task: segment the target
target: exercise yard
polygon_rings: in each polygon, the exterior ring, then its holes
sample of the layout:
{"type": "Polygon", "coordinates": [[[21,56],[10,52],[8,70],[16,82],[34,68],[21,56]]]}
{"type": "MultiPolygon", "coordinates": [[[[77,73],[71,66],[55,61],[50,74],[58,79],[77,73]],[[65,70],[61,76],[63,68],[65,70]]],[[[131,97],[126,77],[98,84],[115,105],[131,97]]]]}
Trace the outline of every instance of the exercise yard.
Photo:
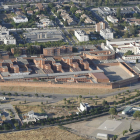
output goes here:
{"type": "Polygon", "coordinates": [[[130,75],[122,68],[118,65],[119,66],[110,66],[100,67],[104,72],[107,77],[108,77],[111,82],[112,82],[125,79],[130,78],[131,78],[131,75],[130,75]]]}

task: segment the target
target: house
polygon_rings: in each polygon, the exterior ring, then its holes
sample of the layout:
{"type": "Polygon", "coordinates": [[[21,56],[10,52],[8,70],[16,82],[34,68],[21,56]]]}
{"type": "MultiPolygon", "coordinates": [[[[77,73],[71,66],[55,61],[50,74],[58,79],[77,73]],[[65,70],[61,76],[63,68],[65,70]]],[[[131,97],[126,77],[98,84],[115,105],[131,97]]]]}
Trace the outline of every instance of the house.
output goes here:
{"type": "Polygon", "coordinates": [[[83,11],[79,10],[78,10],[74,13],[78,14],[82,14],[83,11]]]}
{"type": "Polygon", "coordinates": [[[76,37],[79,41],[80,42],[89,41],[89,36],[84,32],[86,31],[80,30],[75,30],[74,33],[76,37]]]}
{"type": "Polygon", "coordinates": [[[110,22],[116,24],[114,23],[118,23],[118,19],[114,16],[109,15],[108,17],[107,15],[107,20],[110,21],[110,22]]]}
{"type": "Polygon", "coordinates": [[[28,22],[28,18],[26,16],[18,15],[20,16],[13,17],[14,22],[17,23],[28,22]]]}
{"type": "Polygon", "coordinates": [[[59,10],[58,8],[57,13],[61,12],[62,13],[66,13],[66,10],[60,9],[59,10]]]}
{"type": "Polygon", "coordinates": [[[140,26],[140,19],[132,18],[127,18],[125,21],[129,23],[131,25],[133,25],[140,26]]]}
{"type": "Polygon", "coordinates": [[[43,3],[38,3],[37,5],[36,3],[36,7],[40,10],[38,11],[44,10],[44,8],[42,4],[43,3]]]}
{"type": "Polygon", "coordinates": [[[89,111],[91,109],[90,105],[87,103],[80,103],[80,108],[76,108],[80,111],[78,112],[89,111]]]}
{"type": "Polygon", "coordinates": [[[59,9],[63,7],[62,6],[58,4],[55,6],[55,7],[59,9]]]}
{"type": "Polygon", "coordinates": [[[85,14],[81,15],[81,18],[86,20],[83,21],[85,22],[83,23],[90,24],[96,24],[96,22],[92,20],[85,14]]]}
{"type": "Polygon", "coordinates": [[[27,11],[27,15],[33,15],[33,11],[27,11]]]}
{"type": "Polygon", "coordinates": [[[100,35],[105,39],[113,39],[113,33],[111,29],[107,28],[105,29],[100,30],[100,35]]]}

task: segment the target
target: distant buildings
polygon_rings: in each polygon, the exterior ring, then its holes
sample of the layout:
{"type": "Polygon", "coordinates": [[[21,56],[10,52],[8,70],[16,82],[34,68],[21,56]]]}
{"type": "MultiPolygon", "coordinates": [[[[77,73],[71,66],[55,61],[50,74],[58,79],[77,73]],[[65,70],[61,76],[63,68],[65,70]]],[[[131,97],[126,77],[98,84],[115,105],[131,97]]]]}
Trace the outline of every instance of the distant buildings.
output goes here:
{"type": "Polygon", "coordinates": [[[86,31],[80,30],[76,30],[75,29],[74,34],[78,40],[80,42],[89,41],[89,36],[84,32],[86,31]]]}
{"type": "Polygon", "coordinates": [[[15,46],[16,42],[16,39],[10,35],[9,36],[9,32],[7,28],[5,27],[0,26],[0,42],[1,40],[4,44],[8,45],[9,44],[14,44],[15,46]]]}
{"type": "Polygon", "coordinates": [[[55,47],[51,48],[43,48],[43,55],[46,56],[57,56],[68,53],[72,53],[72,46],[60,46],[62,47],[57,47],[53,48],[55,47]]]}
{"type": "Polygon", "coordinates": [[[20,15],[19,16],[13,17],[13,19],[15,23],[19,23],[28,22],[28,18],[26,16],[20,15]]]}
{"type": "Polygon", "coordinates": [[[54,26],[53,20],[52,22],[51,20],[47,18],[44,18],[40,20],[40,23],[37,23],[37,27],[39,28],[43,28],[49,26],[54,26]]]}
{"type": "Polygon", "coordinates": [[[118,23],[118,19],[116,17],[109,15],[108,17],[107,15],[107,20],[110,21],[110,22],[116,24],[114,23],[118,23]]]}
{"type": "Polygon", "coordinates": [[[104,22],[100,22],[96,24],[96,32],[100,32],[100,30],[105,29],[106,29],[106,24],[104,22]]]}
{"type": "Polygon", "coordinates": [[[35,41],[39,42],[43,42],[54,41],[63,40],[62,32],[59,30],[33,30],[33,31],[26,33],[24,33],[25,37],[26,37],[26,41],[29,42],[37,42],[35,41]]]}
{"type": "Polygon", "coordinates": [[[81,18],[84,19],[84,23],[89,24],[96,24],[96,22],[90,19],[89,16],[88,16],[85,14],[81,15],[81,18]]]}
{"type": "Polygon", "coordinates": [[[111,29],[107,28],[105,29],[100,30],[100,35],[105,39],[113,39],[113,33],[111,29]]]}

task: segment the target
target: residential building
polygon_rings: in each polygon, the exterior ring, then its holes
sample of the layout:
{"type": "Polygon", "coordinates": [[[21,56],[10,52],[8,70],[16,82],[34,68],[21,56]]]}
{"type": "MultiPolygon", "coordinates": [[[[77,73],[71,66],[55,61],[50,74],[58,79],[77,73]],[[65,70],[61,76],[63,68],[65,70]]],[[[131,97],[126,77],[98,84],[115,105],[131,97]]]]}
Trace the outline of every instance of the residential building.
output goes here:
{"type": "Polygon", "coordinates": [[[63,46],[59,47],[47,48],[43,48],[43,55],[46,56],[54,56],[57,55],[55,56],[61,55],[67,53],[72,53],[72,46],[63,46]]]}
{"type": "Polygon", "coordinates": [[[16,39],[14,37],[10,36],[6,37],[4,39],[4,44],[9,45],[9,44],[13,44],[16,45],[16,39]]]}
{"type": "Polygon", "coordinates": [[[42,4],[43,3],[38,3],[37,5],[36,3],[36,7],[40,10],[38,11],[44,10],[44,8],[42,4]]]}
{"type": "Polygon", "coordinates": [[[96,32],[100,32],[100,30],[105,29],[106,29],[106,24],[104,22],[100,22],[96,24],[96,32]]]}
{"type": "Polygon", "coordinates": [[[83,23],[90,24],[96,24],[96,22],[90,19],[89,16],[88,16],[85,14],[81,15],[81,18],[86,20],[83,21],[85,22],[83,23]]]}
{"type": "Polygon", "coordinates": [[[127,18],[125,21],[129,23],[131,25],[133,25],[140,26],[140,19],[132,18],[127,18]]]}
{"type": "Polygon", "coordinates": [[[86,31],[80,30],[75,30],[74,33],[79,42],[89,41],[89,36],[84,32],[86,31]]]}
{"type": "Polygon", "coordinates": [[[1,25],[0,30],[0,41],[5,42],[3,43],[7,45],[10,44],[16,44],[16,39],[10,35],[9,36],[9,31],[6,27],[2,27],[1,25]]]}
{"type": "Polygon", "coordinates": [[[83,11],[79,10],[78,10],[74,13],[78,14],[82,14],[83,11]]]}
{"type": "Polygon", "coordinates": [[[27,11],[27,15],[33,15],[33,11],[27,11]]]}
{"type": "Polygon", "coordinates": [[[20,16],[13,17],[13,19],[15,23],[19,23],[28,22],[28,18],[26,16],[18,15],[20,16]]]}
{"type": "Polygon", "coordinates": [[[80,103],[80,108],[76,108],[81,112],[87,111],[86,112],[90,110],[91,108],[89,104],[87,103],[80,103]]]}
{"type": "Polygon", "coordinates": [[[113,39],[113,33],[111,29],[107,28],[105,29],[100,30],[100,35],[105,39],[113,39]]]}
{"type": "Polygon", "coordinates": [[[54,26],[53,20],[52,22],[50,19],[44,18],[40,20],[40,23],[36,23],[38,28],[43,28],[49,26],[54,26]]]}
{"type": "Polygon", "coordinates": [[[122,58],[125,62],[126,63],[138,63],[136,62],[140,63],[140,55],[128,55],[126,56],[122,56],[122,58]]]}
{"type": "Polygon", "coordinates": [[[107,15],[107,20],[110,21],[110,22],[116,24],[114,23],[118,23],[118,19],[114,16],[109,15],[108,17],[107,15]]]}

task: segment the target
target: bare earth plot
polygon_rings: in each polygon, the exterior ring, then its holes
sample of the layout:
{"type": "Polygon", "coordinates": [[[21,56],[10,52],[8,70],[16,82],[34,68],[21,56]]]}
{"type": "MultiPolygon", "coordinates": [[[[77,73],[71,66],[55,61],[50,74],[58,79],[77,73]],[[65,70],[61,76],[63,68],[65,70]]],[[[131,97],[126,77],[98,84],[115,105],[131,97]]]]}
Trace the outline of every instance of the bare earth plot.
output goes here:
{"type": "Polygon", "coordinates": [[[88,140],[86,139],[81,137],[69,132],[65,130],[63,130],[57,127],[51,127],[47,128],[39,129],[35,130],[31,130],[19,132],[15,132],[11,133],[0,134],[0,140],[88,140]]]}
{"type": "Polygon", "coordinates": [[[119,66],[108,66],[106,67],[100,67],[104,72],[107,77],[108,77],[111,82],[121,80],[126,79],[131,77],[128,73],[119,66]]]}
{"type": "Polygon", "coordinates": [[[124,90],[125,89],[127,90],[128,87],[126,87],[119,89],[118,88],[114,89],[102,89],[96,88],[98,89],[94,88],[92,89],[84,88],[80,88],[82,89],[78,88],[73,89],[71,88],[64,88],[58,87],[54,88],[50,87],[39,87],[35,89],[35,87],[26,87],[22,86],[21,88],[21,86],[17,87],[19,86],[16,87],[12,86],[14,87],[10,86],[9,87],[7,86],[2,86],[0,87],[2,91],[7,91],[11,92],[9,91],[22,92],[34,92],[34,94],[36,90],[37,93],[42,93],[57,94],[71,94],[84,95],[88,95],[90,92],[90,95],[98,95],[105,94],[113,92],[120,90],[124,90]]]}

